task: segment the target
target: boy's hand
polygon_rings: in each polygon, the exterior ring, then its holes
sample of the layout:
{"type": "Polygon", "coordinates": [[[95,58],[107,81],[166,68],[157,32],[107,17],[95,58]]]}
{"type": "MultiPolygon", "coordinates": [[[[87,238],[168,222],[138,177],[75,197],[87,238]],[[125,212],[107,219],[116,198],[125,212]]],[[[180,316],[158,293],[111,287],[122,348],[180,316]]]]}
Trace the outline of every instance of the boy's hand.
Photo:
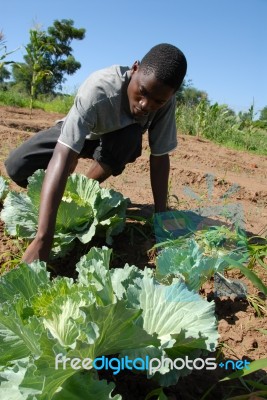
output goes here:
{"type": "Polygon", "coordinates": [[[43,242],[45,241],[40,240],[36,237],[31,243],[28,247],[24,254],[21,260],[29,264],[35,260],[39,259],[39,260],[47,262],[48,261],[53,239],[49,241],[43,242]]]}
{"type": "Polygon", "coordinates": [[[68,176],[77,163],[78,154],[61,143],[57,143],[46,172],[44,181],[42,186],[40,206],[39,211],[38,228],[36,237],[28,247],[22,259],[25,262],[29,263],[37,259],[44,261],[48,260],[53,241],[57,213],[59,205],[63,195],[68,176]]]}

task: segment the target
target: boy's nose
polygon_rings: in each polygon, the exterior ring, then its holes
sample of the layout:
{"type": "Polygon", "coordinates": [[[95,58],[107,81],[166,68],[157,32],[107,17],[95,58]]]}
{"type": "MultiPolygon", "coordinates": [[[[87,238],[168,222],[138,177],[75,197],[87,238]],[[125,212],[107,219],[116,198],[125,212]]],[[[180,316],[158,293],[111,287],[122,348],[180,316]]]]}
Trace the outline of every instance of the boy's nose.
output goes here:
{"type": "Polygon", "coordinates": [[[145,112],[148,112],[148,103],[147,99],[141,99],[139,103],[141,110],[145,112]]]}

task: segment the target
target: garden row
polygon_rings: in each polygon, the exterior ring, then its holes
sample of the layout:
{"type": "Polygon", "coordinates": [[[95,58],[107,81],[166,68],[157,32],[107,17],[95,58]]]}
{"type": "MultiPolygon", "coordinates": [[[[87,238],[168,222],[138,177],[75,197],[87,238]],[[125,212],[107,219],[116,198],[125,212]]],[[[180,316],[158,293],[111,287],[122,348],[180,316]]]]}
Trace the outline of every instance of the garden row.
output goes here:
{"type": "MultiPolygon", "coordinates": [[[[37,261],[30,264],[22,263],[2,276],[0,280],[0,345],[1,375],[0,392],[2,398],[27,400],[34,399],[73,399],[96,398],[101,400],[122,398],[114,384],[100,378],[100,369],[110,369],[114,376],[127,367],[136,373],[143,374],[156,383],[158,390],[153,393],[161,399],[166,399],[163,388],[176,384],[180,377],[190,374],[192,370],[189,359],[196,370],[217,360],[209,358],[209,353],[215,351],[219,338],[214,300],[209,302],[199,294],[200,287],[215,274],[223,284],[225,280],[223,273],[225,269],[237,267],[266,295],[267,289],[253,270],[253,257],[262,262],[262,253],[256,252],[240,228],[231,229],[225,226],[213,227],[197,232],[187,226],[189,233],[178,237],[176,230],[170,230],[164,214],[157,216],[155,222],[157,238],[162,240],[154,247],[156,269],[148,268],[142,270],[135,266],[126,264],[120,268],[110,268],[112,237],[124,230],[128,200],[115,190],[102,189],[96,181],[88,179],[82,175],[74,174],[69,177],[58,213],[52,253],[52,258],[60,258],[69,253],[76,242],[90,243],[95,236],[103,237],[109,247],[93,248],[76,264],[77,279],[62,277],[51,278],[45,263],[37,261]]],[[[26,193],[11,192],[4,178],[0,182],[0,198],[4,199],[1,217],[10,236],[31,240],[36,234],[41,188],[45,171],[37,171],[31,178],[26,193]]],[[[250,372],[262,367],[264,360],[254,361],[250,372]]],[[[237,292],[237,296],[246,296],[246,289],[237,292]]],[[[245,368],[238,373],[249,373],[245,368]]]]}

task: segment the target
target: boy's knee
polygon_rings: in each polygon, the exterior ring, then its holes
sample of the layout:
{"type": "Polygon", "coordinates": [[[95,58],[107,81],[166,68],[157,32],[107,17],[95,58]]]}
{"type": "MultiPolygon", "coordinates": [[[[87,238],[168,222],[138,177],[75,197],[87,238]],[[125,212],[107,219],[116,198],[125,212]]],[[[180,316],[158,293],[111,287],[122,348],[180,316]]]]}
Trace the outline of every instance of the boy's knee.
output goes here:
{"type": "Polygon", "coordinates": [[[5,163],[6,170],[10,178],[17,184],[22,187],[26,187],[28,183],[28,178],[33,175],[34,172],[39,169],[46,169],[51,158],[60,132],[61,125],[57,124],[56,126],[43,131],[38,132],[15,149],[11,151],[5,163]]]}
{"type": "Polygon", "coordinates": [[[4,164],[8,175],[15,183],[24,188],[26,188],[28,183],[27,179],[24,174],[22,166],[20,164],[20,160],[11,153],[5,161],[4,164]]]}

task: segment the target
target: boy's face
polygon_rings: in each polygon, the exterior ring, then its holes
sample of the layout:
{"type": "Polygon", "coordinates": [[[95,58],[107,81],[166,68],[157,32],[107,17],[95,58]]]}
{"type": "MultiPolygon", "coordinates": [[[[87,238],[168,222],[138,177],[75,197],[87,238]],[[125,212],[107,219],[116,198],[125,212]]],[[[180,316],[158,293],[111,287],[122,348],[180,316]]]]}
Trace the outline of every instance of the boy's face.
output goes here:
{"type": "Polygon", "coordinates": [[[148,74],[150,75],[145,75],[140,68],[137,61],[135,62],[131,70],[131,79],[128,86],[127,91],[129,102],[131,112],[133,116],[140,117],[147,115],[150,112],[156,111],[163,106],[171,98],[174,93],[174,89],[157,80],[155,77],[154,73],[148,74]]]}

